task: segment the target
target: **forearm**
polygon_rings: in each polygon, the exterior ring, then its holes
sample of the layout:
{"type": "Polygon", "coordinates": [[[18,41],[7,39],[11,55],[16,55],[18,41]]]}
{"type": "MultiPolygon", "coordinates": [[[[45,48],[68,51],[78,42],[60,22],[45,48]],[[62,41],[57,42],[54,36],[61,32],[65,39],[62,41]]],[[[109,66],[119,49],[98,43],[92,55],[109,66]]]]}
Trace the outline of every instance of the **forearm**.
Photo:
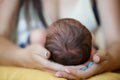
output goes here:
{"type": "Polygon", "coordinates": [[[13,44],[11,40],[13,35],[14,30],[16,29],[15,26],[17,25],[15,25],[17,21],[17,18],[19,10],[19,4],[20,0],[0,0],[0,65],[18,65],[18,60],[19,58],[17,53],[19,53],[21,49],[13,44]]]}
{"type": "Polygon", "coordinates": [[[101,25],[102,28],[104,32],[105,37],[104,35],[105,38],[107,47],[108,47],[114,44],[115,42],[115,44],[119,42],[120,40],[120,35],[119,37],[120,33],[120,8],[119,10],[120,4],[120,0],[107,0],[103,1],[101,0],[97,0],[98,8],[100,17],[101,25]]]}
{"type": "Polygon", "coordinates": [[[113,44],[113,46],[111,46],[108,50],[109,53],[113,62],[113,65],[111,67],[115,66],[115,68],[111,70],[113,70],[120,69],[120,61],[119,63],[120,55],[120,43],[118,44],[113,44]]]}
{"type": "Polygon", "coordinates": [[[22,49],[18,47],[10,41],[2,37],[0,37],[0,65],[9,66],[18,66],[22,67],[33,68],[43,70],[49,70],[53,71],[64,70],[65,68],[64,66],[50,61],[40,56],[40,54],[44,52],[45,49],[40,48],[42,47],[36,46],[32,46],[28,48],[22,49]]]}
{"type": "Polygon", "coordinates": [[[98,4],[97,2],[98,6],[99,13],[100,15],[101,25],[103,29],[104,33],[105,37],[104,35],[106,42],[106,48],[111,56],[111,59],[113,59],[114,63],[116,66],[116,67],[120,68],[120,63],[118,61],[120,57],[120,35],[119,37],[120,33],[120,9],[119,11],[120,4],[120,0],[107,0],[103,1],[101,0],[97,0],[98,4]]]}
{"type": "Polygon", "coordinates": [[[3,37],[0,36],[0,65],[15,65],[13,66],[17,65],[16,66],[20,65],[19,62],[19,54],[21,53],[22,49],[13,44],[12,42],[8,40],[3,37]]]}
{"type": "Polygon", "coordinates": [[[12,32],[16,29],[15,28],[17,22],[17,18],[19,10],[19,8],[20,4],[19,6],[20,0],[0,0],[0,35],[4,35],[3,36],[10,39],[11,37],[12,32]]]}

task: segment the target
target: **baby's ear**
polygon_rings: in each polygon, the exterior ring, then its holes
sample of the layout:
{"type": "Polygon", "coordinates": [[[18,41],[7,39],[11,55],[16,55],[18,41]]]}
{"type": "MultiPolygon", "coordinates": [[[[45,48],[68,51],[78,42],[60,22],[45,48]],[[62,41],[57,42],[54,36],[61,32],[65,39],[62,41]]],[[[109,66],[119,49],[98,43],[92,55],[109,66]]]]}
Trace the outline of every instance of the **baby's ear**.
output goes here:
{"type": "Polygon", "coordinates": [[[30,36],[30,43],[33,44],[39,44],[43,46],[45,46],[46,38],[46,31],[40,30],[41,29],[37,29],[33,31],[30,36]]]}

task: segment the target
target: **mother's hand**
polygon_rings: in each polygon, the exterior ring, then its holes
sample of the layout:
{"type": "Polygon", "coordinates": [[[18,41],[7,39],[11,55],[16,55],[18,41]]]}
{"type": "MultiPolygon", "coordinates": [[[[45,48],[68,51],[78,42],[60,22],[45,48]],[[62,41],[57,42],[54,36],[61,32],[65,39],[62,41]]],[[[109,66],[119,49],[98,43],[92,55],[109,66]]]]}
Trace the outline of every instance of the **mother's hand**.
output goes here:
{"type": "Polygon", "coordinates": [[[77,79],[84,78],[88,78],[92,76],[103,72],[112,70],[116,69],[116,67],[114,59],[113,60],[110,54],[106,51],[100,50],[94,55],[93,60],[93,61],[96,63],[91,66],[91,67],[84,71],[83,71],[79,68],[82,68],[83,65],[72,67],[74,68],[67,68],[63,71],[58,71],[55,75],[58,77],[63,77],[69,79],[77,79]]]}
{"type": "Polygon", "coordinates": [[[21,51],[20,52],[19,57],[20,61],[19,59],[20,66],[29,68],[42,69],[47,69],[56,71],[60,70],[64,70],[66,68],[64,66],[50,61],[48,60],[50,56],[50,52],[47,50],[42,46],[38,44],[34,44],[36,45],[31,45],[21,51]]]}

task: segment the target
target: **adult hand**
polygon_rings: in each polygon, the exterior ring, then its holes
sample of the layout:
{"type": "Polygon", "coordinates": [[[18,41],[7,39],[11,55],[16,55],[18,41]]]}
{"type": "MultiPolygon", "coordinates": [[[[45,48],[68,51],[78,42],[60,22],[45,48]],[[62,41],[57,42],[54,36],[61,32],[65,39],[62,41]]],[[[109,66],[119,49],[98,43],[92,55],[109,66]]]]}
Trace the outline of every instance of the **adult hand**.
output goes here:
{"type": "Polygon", "coordinates": [[[61,77],[69,79],[77,79],[84,78],[88,78],[96,74],[102,73],[103,72],[112,70],[116,69],[116,65],[114,59],[113,60],[111,56],[107,51],[99,50],[93,57],[93,61],[96,63],[91,66],[91,67],[84,71],[81,70],[82,67],[84,67],[84,65],[81,65],[70,68],[69,67],[64,70],[65,71],[59,71],[55,74],[57,77],[61,77]]]}
{"type": "Polygon", "coordinates": [[[23,49],[22,48],[22,52],[21,50],[19,54],[20,59],[20,63],[25,67],[36,68],[37,66],[46,62],[46,58],[47,60],[50,56],[50,52],[43,47],[44,46],[38,45],[34,44],[36,45],[31,45],[23,49]]]}
{"type": "Polygon", "coordinates": [[[49,59],[50,55],[50,52],[47,50],[42,46],[38,44],[38,46],[36,43],[35,45],[31,45],[24,49],[23,49],[19,55],[19,59],[21,59],[19,61],[20,65],[28,68],[42,69],[46,70],[44,69],[54,70],[52,71],[64,70],[65,68],[65,67],[59,64],[52,62],[46,59],[49,59]]]}

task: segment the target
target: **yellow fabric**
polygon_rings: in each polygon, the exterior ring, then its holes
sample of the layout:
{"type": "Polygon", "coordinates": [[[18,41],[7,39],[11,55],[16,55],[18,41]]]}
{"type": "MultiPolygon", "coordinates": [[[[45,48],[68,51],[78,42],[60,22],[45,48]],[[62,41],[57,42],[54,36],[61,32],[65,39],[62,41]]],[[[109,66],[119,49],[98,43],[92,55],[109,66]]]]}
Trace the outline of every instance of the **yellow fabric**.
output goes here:
{"type": "MultiPolygon", "coordinates": [[[[38,70],[30,69],[15,67],[8,67],[0,66],[0,80],[66,80],[68,79],[58,78],[54,77],[54,73],[47,72],[38,70]]],[[[88,80],[120,80],[120,73],[116,73],[109,72],[105,73],[102,74],[98,75],[97,75],[91,78],[87,79],[88,80]]]]}
{"type": "Polygon", "coordinates": [[[49,73],[44,71],[36,70],[23,68],[13,67],[5,67],[1,66],[0,69],[0,80],[65,80],[67,79],[59,78],[54,77],[54,74],[53,73],[49,73]]]}
{"type": "Polygon", "coordinates": [[[120,80],[120,73],[118,73],[106,72],[107,73],[103,73],[95,76],[89,79],[86,80],[120,80]]]}

